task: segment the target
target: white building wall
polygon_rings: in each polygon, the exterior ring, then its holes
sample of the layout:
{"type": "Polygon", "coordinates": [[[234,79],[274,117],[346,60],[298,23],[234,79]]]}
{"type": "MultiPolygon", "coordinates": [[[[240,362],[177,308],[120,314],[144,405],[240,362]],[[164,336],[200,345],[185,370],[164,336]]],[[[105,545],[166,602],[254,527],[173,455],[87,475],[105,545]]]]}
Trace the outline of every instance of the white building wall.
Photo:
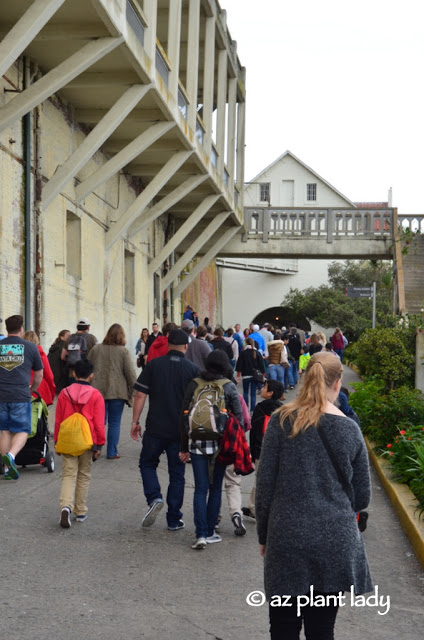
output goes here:
{"type": "MultiPolygon", "coordinates": [[[[222,316],[224,326],[230,326],[237,322],[247,327],[254,317],[267,308],[279,306],[292,287],[302,290],[311,287],[317,287],[328,283],[328,266],[333,260],[287,260],[282,253],[281,260],[285,264],[290,263],[299,270],[293,275],[277,275],[229,269],[224,268],[222,278],[222,316]]],[[[352,203],[329,184],[292,155],[288,151],[245,186],[244,207],[250,207],[292,207],[324,208],[351,207],[352,203]],[[270,183],[270,204],[260,201],[260,183],[270,183]],[[317,198],[315,202],[307,201],[307,183],[317,184],[317,198]],[[290,194],[294,197],[289,201],[290,194]]]]}

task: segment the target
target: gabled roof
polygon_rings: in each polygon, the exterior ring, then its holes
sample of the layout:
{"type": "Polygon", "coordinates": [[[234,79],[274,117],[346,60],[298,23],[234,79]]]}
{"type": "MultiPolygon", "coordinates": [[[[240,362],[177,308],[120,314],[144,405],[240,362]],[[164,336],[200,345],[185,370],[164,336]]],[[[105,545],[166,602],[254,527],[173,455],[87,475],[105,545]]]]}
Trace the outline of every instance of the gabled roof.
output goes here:
{"type": "Polygon", "coordinates": [[[280,162],[284,157],[289,156],[319,179],[322,182],[327,185],[330,189],[336,193],[347,202],[350,207],[356,208],[356,205],[327,181],[324,179],[311,168],[294,155],[293,153],[287,150],[273,162],[270,164],[258,174],[250,181],[246,183],[247,185],[251,182],[258,182],[258,178],[259,178],[270,169],[280,162]]]}

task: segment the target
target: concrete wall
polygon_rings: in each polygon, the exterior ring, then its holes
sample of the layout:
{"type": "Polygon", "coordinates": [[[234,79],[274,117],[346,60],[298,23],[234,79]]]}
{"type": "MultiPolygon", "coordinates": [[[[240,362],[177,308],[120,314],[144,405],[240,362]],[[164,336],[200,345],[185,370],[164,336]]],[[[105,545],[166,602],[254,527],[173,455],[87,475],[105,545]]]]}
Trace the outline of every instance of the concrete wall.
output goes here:
{"type": "MultiPolygon", "coordinates": [[[[142,189],[141,183],[119,174],[100,186],[78,206],[75,200],[75,181],[69,181],[60,194],[44,212],[37,211],[35,200],[35,179],[32,175],[31,325],[24,328],[33,329],[39,320],[42,346],[47,349],[62,328],[74,329],[79,317],[87,316],[92,324],[92,331],[99,340],[103,338],[108,327],[114,322],[119,322],[125,329],[129,346],[134,345],[143,326],[149,326],[155,318],[153,302],[153,289],[147,275],[147,260],[163,246],[165,233],[163,219],[159,219],[128,242],[117,242],[110,252],[105,251],[105,231],[128,207],[142,189]],[[81,277],[77,277],[71,266],[77,247],[67,247],[67,212],[81,223],[81,277]],[[134,254],[135,294],[133,305],[125,300],[124,263],[125,249],[134,254]],[[38,305],[36,301],[36,280],[39,284],[38,305]]],[[[22,121],[18,120],[0,135],[0,165],[1,179],[0,202],[0,306],[2,319],[16,313],[24,314],[24,201],[22,121]]],[[[38,123],[33,110],[32,169],[34,175],[37,163],[44,183],[82,142],[86,134],[75,120],[71,107],[54,97],[39,106],[38,123]],[[37,124],[39,129],[36,138],[35,129],[37,124]]],[[[8,71],[7,80],[0,79],[0,106],[8,101],[11,94],[4,93],[2,89],[22,88],[22,69],[15,65],[8,71]]],[[[106,156],[99,151],[76,176],[79,181],[83,179],[106,161],[106,156]]],[[[0,331],[6,330],[2,322],[0,331]]]]}
{"type": "Polygon", "coordinates": [[[223,312],[223,323],[225,327],[240,323],[244,329],[254,317],[267,308],[279,306],[292,288],[304,289],[311,286],[315,287],[328,283],[328,265],[332,261],[316,260],[298,260],[299,272],[294,275],[276,275],[223,268],[222,286],[223,312]]]}

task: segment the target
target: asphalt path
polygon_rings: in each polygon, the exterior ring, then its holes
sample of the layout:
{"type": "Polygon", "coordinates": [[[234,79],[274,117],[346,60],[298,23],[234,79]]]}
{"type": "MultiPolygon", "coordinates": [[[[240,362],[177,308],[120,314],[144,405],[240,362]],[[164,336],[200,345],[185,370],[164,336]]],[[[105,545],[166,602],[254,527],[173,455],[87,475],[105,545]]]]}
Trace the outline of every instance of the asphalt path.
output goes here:
{"type": "MultiPolygon", "coordinates": [[[[0,551],[2,574],[0,586],[0,639],[18,638],[24,640],[126,639],[173,640],[255,640],[269,637],[267,606],[249,606],[245,600],[249,594],[263,590],[263,562],[259,555],[254,522],[246,522],[247,535],[241,538],[234,537],[224,495],[220,533],[224,541],[207,547],[204,551],[193,551],[190,546],[194,539],[192,508],[193,480],[191,466],[187,466],[184,510],[185,530],[167,532],[164,508],[151,529],[141,529],[141,521],[146,508],[138,467],[140,446],[129,438],[131,411],[126,409],[123,417],[120,446],[121,459],[111,461],[102,456],[93,466],[88,502],[89,512],[86,523],[74,523],[69,530],[59,528],[60,457],[56,457],[57,469],[52,475],[36,465],[23,469],[19,481],[0,479],[0,551]]],[[[351,606],[349,594],[337,618],[335,637],[339,640],[421,640],[424,636],[424,574],[412,551],[374,471],[372,475],[373,494],[368,527],[364,535],[374,584],[378,586],[378,604],[371,601],[365,606],[351,606]]],[[[162,487],[166,491],[167,469],[165,460],[160,460],[159,475],[162,487]]],[[[243,478],[244,504],[248,503],[252,477],[243,478]]],[[[352,371],[345,370],[345,383],[356,379],[352,371]]]]}

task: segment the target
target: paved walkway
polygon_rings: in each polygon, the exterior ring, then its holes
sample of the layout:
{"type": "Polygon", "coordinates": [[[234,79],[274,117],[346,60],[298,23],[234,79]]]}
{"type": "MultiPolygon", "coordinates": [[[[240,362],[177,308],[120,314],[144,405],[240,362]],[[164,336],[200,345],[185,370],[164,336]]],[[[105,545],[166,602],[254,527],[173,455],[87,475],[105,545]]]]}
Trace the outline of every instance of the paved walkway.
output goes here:
{"type": "MultiPolygon", "coordinates": [[[[89,517],[85,524],[73,524],[69,531],[59,528],[58,498],[60,487],[60,458],[56,457],[58,467],[54,475],[34,466],[23,470],[18,482],[0,480],[0,534],[2,578],[0,588],[0,637],[24,640],[118,639],[135,640],[255,640],[268,637],[267,607],[251,607],[246,604],[246,595],[263,588],[262,567],[253,523],[247,523],[248,533],[243,539],[235,538],[225,504],[221,529],[223,541],[199,553],[190,549],[194,535],[192,508],[193,481],[191,468],[187,467],[184,515],[187,529],[173,533],[167,531],[164,510],[151,529],[140,529],[145,505],[137,464],[140,447],[129,438],[130,411],[126,410],[123,422],[119,461],[109,461],[102,457],[94,465],[89,497],[89,517]]],[[[388,615],[378,615],[376,607],[354,608],[347,606],[340,610],[336,626],[336,639],[344,640],[421,640],[423,636],[424,575],[401,529],[375,474],[373,474],[373,496],[368,529],[364,534],[374,583],[379,586],[379,594],[392,598],[388,615]]],[[[162,486],[166,486],[167,469],[164,460],[158,468],[162,486]]],[[[243,479],[243,491],[247,505],[252,478],[243,479]]],[[[346,369],[345,381],[351,381],[356,375],[346,369]]]]}

